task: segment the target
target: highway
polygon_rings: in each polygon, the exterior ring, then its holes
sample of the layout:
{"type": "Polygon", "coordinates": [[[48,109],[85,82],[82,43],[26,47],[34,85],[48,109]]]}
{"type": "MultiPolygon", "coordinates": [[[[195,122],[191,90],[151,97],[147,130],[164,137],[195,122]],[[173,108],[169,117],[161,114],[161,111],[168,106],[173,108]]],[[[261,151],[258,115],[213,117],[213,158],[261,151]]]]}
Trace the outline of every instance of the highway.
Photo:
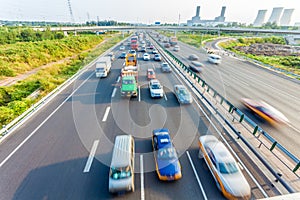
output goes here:
{"type": "MultiPolygon", "coordinates": [[[[0,144],[0,199],[133,199],[224,199],[217,187],[203,159],[198,159],[198,136],[208,134],[217,134],[200,110],[197,100],[191,105],[180,106],[173,92],[173,85],[181,82],[174,73],[161,73],[160,62],[148,61],[141,60],[141,53],[139,53],[139,75],[140,97],[128,99],[120,97],[119,82],[120,70],[123,64],[124,59],[117,59],[113,63],[112,71],[107,78],[100,79],[95,77],[93,66],[84,73],[69,87],[62,91],[58,96],[0,144]],[[115,135],[132,134],[135,139],[135,192],[131,193],[112,194],[108,193],[108,175],[115,135]],[[156,172],[151,143],[152,130],[161,127],[169,128],[175,146],[179,154],[183,175],[182,179],[172,182],[165,182],[159,181],[156,172]],[[165,96],[160,99],[151,99],[148,89],[146,75],[147,68],[154,68],[157,77],[164,86],[165,96]]],[[[259,183],[269,196],[279,195],[277,191],[242,150],[231,141],[232,146],[259,183]]],[[[264,198],[262,193],[246,173],[244,173],[251,187],[253,199],[264,198]]],[[[224,58],[222,66],[231,60],[224,58]]],[[[185,46],[181,45],[182,49],[179,53],[185,52],[185,46]]],[[[186,52],[195,51],[186,46],[186,52]]],[[[116,47],[116,57],[121,53],[116,47]]],[[[227,94],[231,96],[231,91],[225,90],[227,94]]],[[[209,71],[203,74],[208,77],[209,71]]],[[[215,85],[224,86],[220,82],[215,85]]]]}
{"type": "MultiPolygon", "coordinates": [[[[210,64],[207,60],[207,54],[202,50],[197,49],[184,43],[180,43],[181,50],[179,52],[175,52],[170,48],[171,52],[176,56],[184,63],[188,66],[191,61],[188,60],[188,56],[192,54],[198,55],[199,59],[205,66],[203,72],[200,76],[202,78],[213,88],[219,92],[223,96],[260,126],[277,141],[284,146],[291,152],[299,158],[300,154],[299,148],[300,144],[300,92],[299,94],[300,81],[285,76],[261,67],[257,66],[250,62],[237,59],[227,55],[222,55],[222,63],[219,65],[210,64]],[[248,98],[256,100],[263,100],[277,109],[285,115],[289,119],[290,123],[287,125],[280,125],[274,126],[257,116],[248,111],[240,102],[240,98],[248,98]]],[[[216,49],[216,45],[217,41],[207,43],[208,49],[216,49]]]]}

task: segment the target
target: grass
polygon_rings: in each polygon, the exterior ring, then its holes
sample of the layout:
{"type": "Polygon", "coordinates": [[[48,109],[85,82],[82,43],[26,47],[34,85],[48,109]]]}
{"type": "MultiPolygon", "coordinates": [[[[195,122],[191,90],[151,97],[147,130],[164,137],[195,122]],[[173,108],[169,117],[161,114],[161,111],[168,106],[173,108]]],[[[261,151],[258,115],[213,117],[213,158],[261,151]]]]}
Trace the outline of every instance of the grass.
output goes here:
{"type": "Polygon", "coordinates": [[[234,47],[239,46],[248,46],[255,43],[266,43],[281,44],[285,44],[285,42],[283,38],[279,37],[270,37],[268,38],[241,38],[237,40],[233,41],[234,40],[221,43],[220,44],[221,47],[242,56],[259,61],[265,64],[270,65],[277,68],[300,75],[300,57],[298,56],[269,56],[255,55],[248,53],[241,52],[235,49],[234,47]]]}
{"type": "MultiPolygon", "coordinates": [[[[41,69],[37,73],[30,76],[14,85],[6,87],[0,87],[0,125],[2,126],[7,124],[20,115],[43,97],[45,96],[58,86],[60,85],[74,74],[83,67],[111,47],[122,40],[124,38],[118,34],[107,36],[107,41],[96,48],[87,52],[83,52],[79,53],[73,59],[66,60],[62,63],[58,64],[54,64],[46,68],[41,69]],[[38,97],[34,99],[27,97],[31,94],[38,89],[40,92],[38,97]]],[[[99,40],[96,41],[98,42],[92,41],[92,45],[88,44],[84,45],[90,47],[90,50],[98,44],[99,44],[99,40]]],[[[81,51],[86,50],[86,48],[82,48],[81,51]]],[[[103,41],[103,37],[102,39],[100,41],[103,41]]],[[[76,52],[77,50],[73,50],[76,52]]]]}
{"type": "MultiPolygon", "coordinates": [[[[196,32],[192,33],[180,31],[181,32],[177,32],[176,35],[177,39],[182,42],[188,44],[197,48],[200,48],[204,42],[208,41],[219,36],[215,35],[213,35],[200,32],[196,32]]],[[[168,37],[174,36],[174,34],[173,32],[165,31],[160,31],[160,33],[168,37]]]]}

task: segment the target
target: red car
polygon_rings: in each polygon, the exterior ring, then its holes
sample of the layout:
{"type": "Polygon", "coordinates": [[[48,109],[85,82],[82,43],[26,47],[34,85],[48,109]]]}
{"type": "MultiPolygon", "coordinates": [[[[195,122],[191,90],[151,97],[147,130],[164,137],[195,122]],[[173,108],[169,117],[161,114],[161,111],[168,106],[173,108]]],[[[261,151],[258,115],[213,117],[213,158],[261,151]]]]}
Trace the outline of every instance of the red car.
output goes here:
{"type": "Polygon", "coordinates": [[[150,69],[147,70],[147,78],[148,80],[155,79],[156,79],[156,76],[154,70],[150,68],[150,69]]]}

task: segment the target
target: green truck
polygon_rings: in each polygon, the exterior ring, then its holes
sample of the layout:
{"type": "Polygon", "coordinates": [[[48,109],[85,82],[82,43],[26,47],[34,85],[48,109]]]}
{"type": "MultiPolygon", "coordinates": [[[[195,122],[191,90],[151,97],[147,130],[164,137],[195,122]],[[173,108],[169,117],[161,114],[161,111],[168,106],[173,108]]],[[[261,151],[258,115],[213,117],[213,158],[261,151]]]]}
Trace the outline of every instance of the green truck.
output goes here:
{"type": "Polygon", "coordinates": [[[138,74],[137,71],[124,71],[123,73],[122,71],[121,88],[121,96],[128,97],[137,97],[138,95],[138,91],[137,74],[138,74]]]}

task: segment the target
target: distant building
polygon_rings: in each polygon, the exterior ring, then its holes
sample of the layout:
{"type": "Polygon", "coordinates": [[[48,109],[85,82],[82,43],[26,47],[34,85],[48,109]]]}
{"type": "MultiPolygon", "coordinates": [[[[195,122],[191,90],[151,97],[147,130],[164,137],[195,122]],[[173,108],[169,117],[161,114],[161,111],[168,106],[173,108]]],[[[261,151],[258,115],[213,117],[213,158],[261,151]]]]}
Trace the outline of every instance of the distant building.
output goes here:
{"type": "Polygon", "coordinates": [[[265,22],[265,18],[266,16],[267,10],[259,10],[255,20],[253,24],[254,27],[258,27],[262,26],[265,22]]]}
{"type": "Polygon", "coordinates": [[[200,6],[197,6],[196,13],[197,14],[193,17],[192,18],[191,23],[194,24],[200,23],[200,6]]]}
{"type": "Polygon", "coordinates": [[[226,8],[227,7],[223,6],[221,11],[221,15],[215,18],[215,21],[218,22],[225,22],[225,14],[226,8]]]}
{"type": "Polygon", "coordinates": [[[192,19],[191,20],[187,20],[187,25],[190,26],[195,26],[199,25],[208,26],[214,26],[222,24],[226,24],[225,19],[225,14],[226,8],[224,5],[222,8],[220,16],[214,18],[216,19],[212,20],[201,20],[200,13],[200,6],[197,6],[196,12],[196,16],[192,17],[192,19]]]}
{"type": "MultiPolygon", "coordinates": [[[[267,22],[271,23],[275,23],[274,22],[278,25],[283,26],[290,26],[291,19],[294,12],[294,9],[285,9],[282,7],[274,7],[270,16],[267,22]]],[[[258,10],[258,13],[255,20],[253,24],[254,27],[258,27],[262,26],[265,22],[265,18],[266,16],[267,10],[258,10]]]]}
{"type": "Polygon", "coordinates": [[[279,25],[281,16],[283,9],[283,7],[274,7],[271,14],[270,18],[269,18],[268,22],[273,23],[277,23],[275,24],[279,25]]]}
{"type": "Polygon", "coordinates": [[[280,20],[280,26],[289,26],[291,21],[291,18],[294,11],[294,9],[284,9],[283,13],[280,20]]]}

